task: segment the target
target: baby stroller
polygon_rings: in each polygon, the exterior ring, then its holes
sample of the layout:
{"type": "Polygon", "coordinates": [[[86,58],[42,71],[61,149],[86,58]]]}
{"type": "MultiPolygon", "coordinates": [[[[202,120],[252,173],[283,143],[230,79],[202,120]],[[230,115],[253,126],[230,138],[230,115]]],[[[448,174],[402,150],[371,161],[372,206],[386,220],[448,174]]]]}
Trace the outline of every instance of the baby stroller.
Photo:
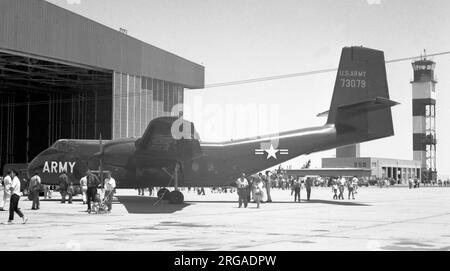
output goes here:
{"type": "Polygon", "coordinates": [[[107,191],[105,195],[102,200],[99,193],[97,193],[94,201],[92,206],[92,210],[91,213],[98,214],[103,214],[108,213],[108,208],[106,202],[108,198],[109,194],[113,191],[107,191]]]}

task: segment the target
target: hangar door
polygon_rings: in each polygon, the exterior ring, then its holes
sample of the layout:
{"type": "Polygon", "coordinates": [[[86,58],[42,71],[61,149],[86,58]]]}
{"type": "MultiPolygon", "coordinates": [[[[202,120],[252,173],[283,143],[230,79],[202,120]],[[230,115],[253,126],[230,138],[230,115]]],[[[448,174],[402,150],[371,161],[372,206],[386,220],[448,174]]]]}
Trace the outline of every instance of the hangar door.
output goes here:
{"type": "Polygon", "coordinates": [[[35,156],[59,139],[65,138],[76,139],[98,139],[101,133],[103,139],[111,139],[112,125],[112,72],[93,69],[80,66],[57,62],[47,59],[0,51],[0,167],[7,163],[27,163],[35,156]]]}

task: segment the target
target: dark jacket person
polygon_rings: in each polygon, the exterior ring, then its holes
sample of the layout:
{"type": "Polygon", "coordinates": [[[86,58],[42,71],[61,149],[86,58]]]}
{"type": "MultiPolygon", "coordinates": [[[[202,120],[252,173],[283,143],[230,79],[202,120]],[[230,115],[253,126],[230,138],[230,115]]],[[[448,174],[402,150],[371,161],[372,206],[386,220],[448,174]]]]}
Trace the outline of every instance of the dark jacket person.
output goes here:
{"type": "Polygon", "coordinates": [[[91,201],[94,201],[97,193],[97,187],[99,186],[100,182],[100,181],[97,176],[95,176],[89,169],[87,172],[87,197],[87,203],[88,207],[87,212],[91,213],[91,201]]]}
{"type": "Polygon", "coordinates": [[[66,171],[63,171],[61,175],[58,177],[59,183],[59,190],[61,194],[61,203],[65,203],[67,192],[69,186],[69,182],[68,177],[66,173],[66,171]]]}
{"type": "Polygon", "coordinates": [[[40,209],[39,194],[41,190],[41,179],[39,176],[39,172],[37,171],[35,171],[35,175],[30,179],[30,185],[29,185],[31,197],[33,202],[32,205],[32,210],[36,210],[40,209]]]}

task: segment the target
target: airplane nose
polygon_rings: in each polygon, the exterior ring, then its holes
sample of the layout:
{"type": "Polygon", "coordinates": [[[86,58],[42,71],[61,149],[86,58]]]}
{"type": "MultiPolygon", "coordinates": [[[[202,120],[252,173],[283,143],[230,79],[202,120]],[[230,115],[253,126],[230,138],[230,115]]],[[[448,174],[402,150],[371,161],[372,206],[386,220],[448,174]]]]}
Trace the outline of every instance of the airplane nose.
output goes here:
{"type": "Polygon", "coordinates": [[[44,163],[46,156],[41,153],[42,154],[37,155],[28,165],[27,172],[29,177],[33,176],[37,170],[41,175],[44,164],[44,163]]]}
{"type": "Polygon", "coordinates": [[[39,155],[38,155],[28,164],[27,173],[28,171],[28,176],[30,177],[34,175],[35,171],[39,169],[39,162],[41,159],[39,155]]]}
{"type": "Polygon", "coordinates": [[[32,175],[33,177],[34,169],[36,166],[36,158],[34,158],[28,165],[27,171],[28,177],[29,178],[31,178],[32,175]]]}

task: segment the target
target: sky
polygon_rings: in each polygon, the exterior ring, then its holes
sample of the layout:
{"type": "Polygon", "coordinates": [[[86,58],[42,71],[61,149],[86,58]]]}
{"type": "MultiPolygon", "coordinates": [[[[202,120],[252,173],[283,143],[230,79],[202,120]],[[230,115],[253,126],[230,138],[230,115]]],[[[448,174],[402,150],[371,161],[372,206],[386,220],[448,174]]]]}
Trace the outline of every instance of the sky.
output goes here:
{"type": "MultiPolygon", "coordinates": [[[[131,36],[205,66],[205,85],[225,82],[331,68],[337,68],[342,48],[346,46],[363,46],[384,51],[386,60],[417,56],[425,49],[429,54],[450,51],[450,0],[346,0],[342,1],[326,0],[309,1],[295,0],[188,0],[135,0],[129,1],[107,0],[48,0],[50,2],[115,29],[125,28],[131,36]]],[[[224,140],[258,135],[262,133],[292,130],[306,127],[323,125],[326,120],[315,115],[329,109],[336,71],[308,76],[240,85],[185,91],[185,117],[195,122],[202,140],[224,140]],[[205,125],[211,122],[220,123],[223,118],[211,118],[211,111],[226,112],[227,106],[253,106],[264,105],[247,119],[262,124],[256,129],[242,127],[231,132],[224,127],[205,125]],[[259,120],[267,108],[277,109],[277,120],[264,126],[259,120]]],[[[412,75],[411,61],[387,64],[387,76],[391,99],[401,104],[393,108],[394,136],[361,144],[361,155],[386,158],[412,159],[412,75]]],[[[450,124],[450,105],[450,75],[450,54],[432,58],[436,62],[437,88],[437,174],[450,175],[450,124]]],[[[320,157],[334,157],[334,149],[294,159],[284,164],[297,168],[310,158],[314,169],[321,166],[320,157]]]]}

